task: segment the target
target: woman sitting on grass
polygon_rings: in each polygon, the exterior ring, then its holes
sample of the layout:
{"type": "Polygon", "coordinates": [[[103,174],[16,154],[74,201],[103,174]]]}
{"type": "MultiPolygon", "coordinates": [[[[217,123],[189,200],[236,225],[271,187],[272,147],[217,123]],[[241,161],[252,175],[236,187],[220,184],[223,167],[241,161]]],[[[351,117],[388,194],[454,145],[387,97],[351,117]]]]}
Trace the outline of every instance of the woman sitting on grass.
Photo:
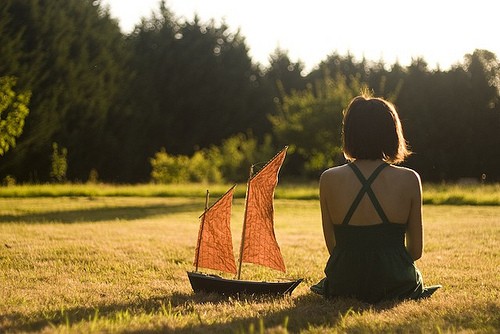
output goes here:
{"type": "Polygon", "coordinates": [[[327,297],[353,297],[361,301],[372,303],[396,299],[419,299],[429,296],[441,286],[424,287],[421,274],[414,264],[422,255],[423,244],[422,199],[421,183],[419,175],[413,170],[392,165],[403,161],[411,153],[407,148],[399,118],[394,106],[389,102],[379,98],[362,95],[353,99],[344,113],[343,126],[343,153],[350,163],[325,170],[320,179],[320,200],[324,237],[330,256],[325,269],[326,278],[310,288],[312,291],[327,297]]]}

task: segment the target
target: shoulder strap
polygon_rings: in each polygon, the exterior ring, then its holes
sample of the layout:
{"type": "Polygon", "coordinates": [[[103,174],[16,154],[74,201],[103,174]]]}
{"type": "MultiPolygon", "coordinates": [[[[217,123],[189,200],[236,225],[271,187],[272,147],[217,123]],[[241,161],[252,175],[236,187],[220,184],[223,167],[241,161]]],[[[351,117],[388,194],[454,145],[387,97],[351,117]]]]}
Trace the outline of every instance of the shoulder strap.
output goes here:
{"type": "Polygon", "coordinates": [[[367,193],[370,199],[381,219],[383,223],[388,223],[389,221],[379,202],[370,186],[379,174],[387,165],[387,163],[384,163],[377,167],[367,180],[365,178],[359,169],[355,164],[351,163],[347,165],[349,165],[362,184],[362,187],[359,192],[352,204],[344,219],[342,224],[347,225],[352,217],[355,211],[362,199],[365,193],[367,193]]]}

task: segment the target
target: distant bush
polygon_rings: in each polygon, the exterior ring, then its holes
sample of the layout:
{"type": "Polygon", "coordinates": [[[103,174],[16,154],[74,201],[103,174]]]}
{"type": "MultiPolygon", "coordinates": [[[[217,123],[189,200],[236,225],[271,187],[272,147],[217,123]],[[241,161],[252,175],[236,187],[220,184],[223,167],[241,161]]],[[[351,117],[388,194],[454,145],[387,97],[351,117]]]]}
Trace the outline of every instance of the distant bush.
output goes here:
{"type": "Polygon", "coordinates": [[[163,149],[156,153],[150,161],[152,167],[151,178],[154,183],[160,183],[164,184],[190,182],[210,182],[215,183],[228,181],[229,182],[238,182],[245,181],[249,175],[249,169],[252,163],[259,162],[263,163],[270,159],[277,152],[272,148],[270,138],[266,138],[263,144],[259,146],[256,139],[249,135],[239,134],[224,141],[220,147],[216,146],[197,151],[190,157],[183,155],[170,155],[163,149]]]}
{"type": "Polygon", "coordinates": [[[66,182],[66,176],[68,167],[67,156],[67,149],[63,147],[59,148],[58,144],[54,142],[52,145],[53,152],[51,158],[51,169],[50,176],[54,182],[61,183],[66,182]]]}
{"type": "Polygon", "coordinates": [[[154,157],[150,160],[152,168],[151,177],[154,183],[178,183],[185,182],[189,180],[189,158],[186,156],[175,156],[169,155],[163,148],[161,151],[156,153],[154,157]]]}
{"type": "Polygon", "coordinates": [[[211,159],[208,158],[209,153],[206,151],[196,151],[192,157],[190,157],[183,155],[169,155],[163,148],[161,151],[156,153],[155,155],[150,161],[152,167],[151,178],[154,183],[166,184],[175,183],[198,182],[222,182],[222,177],[218,169],[218,165],[211,162],[211,159]]]}
{"type": "Polygon", "coordinates": [[[91,184],[95,184],[99,183],[99,178],[98,171],[94,168],[92,168],[89,173],[89,174],[88,178],[87,183],[91,184]]]}
{"type": "Polygon", "coordinates": [[[10,175],[6,175],[2,181],[2,185],[7,187],[16,185],[17,182],[16,181],[15,177],[14,177],[10,175]]]}
{"type": "Polygon", "coordinates": [[[250,167],[254,164],[258,167],[262,167],[263,164],[273,157],[276,152],[271,143],[271,137],[266,137],[263,143],[259,145],[258,141],[250,134],[239,134],[225,140],[220,147],[212,147],[210,150],[210,156],[214,161],[218,161],[219,167],[224,179],[229,182],[243,182],[248,179],[250,167]]]}
{"type": "Polygon", "coordinates": [[[200,151],[196,151],[193,155],[189,160],[188,170],[189,172],[189,181],[200,182],[210,182],[215,183],[223,181],[222,175],[219,169],[220,163],[218,158],[215,153],[209,150],[202,150],[200,151]]]}

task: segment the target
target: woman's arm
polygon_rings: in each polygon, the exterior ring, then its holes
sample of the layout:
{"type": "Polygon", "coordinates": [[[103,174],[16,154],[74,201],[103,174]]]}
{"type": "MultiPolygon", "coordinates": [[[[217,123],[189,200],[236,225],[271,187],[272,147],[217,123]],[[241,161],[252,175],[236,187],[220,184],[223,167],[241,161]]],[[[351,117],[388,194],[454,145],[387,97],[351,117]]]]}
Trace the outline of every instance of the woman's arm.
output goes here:
{"type": "Polygon", "coordinates": [[[410,187],[411,201],[411,206],[407,225],[406,238],[406,249],[414,260],[421,258],[423,250],[423,241],[422,194],[422,189],[420,177],[417,173],[412,171],[412,175],[410,187]]]}
{"type": "Polygon", "coordinates": [[[331,200],[331,189],[333,188],[328,186],[328,176],[325,176],[325,173],[323,173],[320,178],[320,203],[322,223],[325,242],[328,250],[329,254],[332,254],[335,244],[335,238],[334,234],[333,223],[331,220],[331,216],[329,213],[327,202],[331,200]]]}

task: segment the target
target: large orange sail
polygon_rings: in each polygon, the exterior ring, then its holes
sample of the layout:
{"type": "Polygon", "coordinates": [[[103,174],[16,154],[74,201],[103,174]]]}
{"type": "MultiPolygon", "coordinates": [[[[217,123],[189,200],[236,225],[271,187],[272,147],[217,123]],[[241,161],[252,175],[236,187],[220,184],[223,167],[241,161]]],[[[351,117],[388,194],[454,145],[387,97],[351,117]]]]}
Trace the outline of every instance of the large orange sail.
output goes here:
{"type": "Polygon", "coordinates": [[[258,264],[284,272],[286,271],[283,259],[274,232],[274,191],[278,182],[278,174],[286,155],[286,147],[281,151],[253,177],[248,181],[246,212],[244,224],[242,251],[241,262],[258,264]]]}
{"type": "Polygon", "coordinates": [[[235,185],[229,191],[202,214],[198,242],[195,254],[194,266],[201,267],[236,274],[236,268],[233,250],[232,239],[230,228],[230,221],[232,200],[235,185]]]}

